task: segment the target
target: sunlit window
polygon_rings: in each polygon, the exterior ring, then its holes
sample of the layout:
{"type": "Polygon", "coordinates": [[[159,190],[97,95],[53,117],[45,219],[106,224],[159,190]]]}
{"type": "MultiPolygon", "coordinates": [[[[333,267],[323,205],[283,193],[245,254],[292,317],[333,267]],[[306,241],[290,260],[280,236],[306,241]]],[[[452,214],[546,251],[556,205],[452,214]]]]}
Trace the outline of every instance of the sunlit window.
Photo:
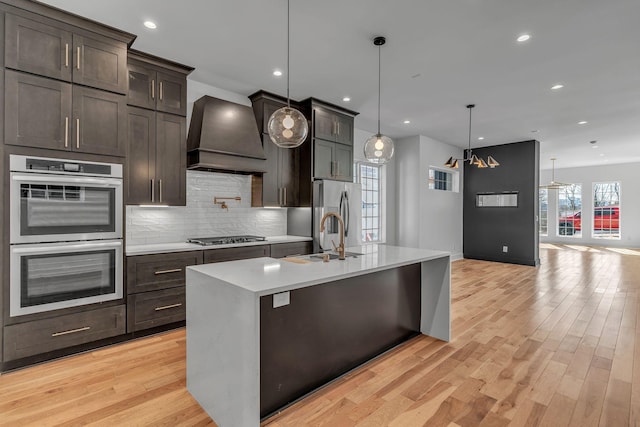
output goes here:
{"type": "Polygon", "coordinates": [[[602,183],[593,183],[593,238],[620,239],[620,182],[606,182],[602,183]]]}
{"type": "Polygon", "coordinates": [[[539,234],[542,236],[548,236],[548,189],[544,189],[539,189],[539,234]]]}
{"type": "Polygon", "coordinates": [[[582,219],[581,184],[572,184],[558,190],[558,235],[565,236],[582,237],[582,219]]]}
{"type": "Polygon", "coordinates": [[[381,194],[380,190],[381,186],[381,170],[382,166],[368,163],[359,163],[355,166],[358,173],[358,180],[362,187],[362,242],[378,242],[382,240],[381,225],[381,194]]]}

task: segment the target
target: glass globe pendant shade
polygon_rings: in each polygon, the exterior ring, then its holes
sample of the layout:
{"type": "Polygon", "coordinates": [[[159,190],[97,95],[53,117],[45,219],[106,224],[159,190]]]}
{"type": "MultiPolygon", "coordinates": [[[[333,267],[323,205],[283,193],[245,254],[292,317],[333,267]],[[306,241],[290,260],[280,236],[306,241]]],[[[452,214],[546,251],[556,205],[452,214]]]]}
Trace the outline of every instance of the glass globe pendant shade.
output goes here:
{"type": "Polygon", "coordinates": [[[392,157],[394,153],[394,144],[391,138],[381,134],[376,134],[368,138],[364,146],[364,151],[365,157],[369,162],[377,164],[383,164],[389,161],[392,157]]]}
{"type": "Polygon", "coordinates": [[[274,112],[271,116],[268,123],[268,133],[273,143],[282,148],[294,148],[299,146],[306,140],[308,133],[308,124],[304,115],[299,111],[290,107],[282,107],[274,112]]]}

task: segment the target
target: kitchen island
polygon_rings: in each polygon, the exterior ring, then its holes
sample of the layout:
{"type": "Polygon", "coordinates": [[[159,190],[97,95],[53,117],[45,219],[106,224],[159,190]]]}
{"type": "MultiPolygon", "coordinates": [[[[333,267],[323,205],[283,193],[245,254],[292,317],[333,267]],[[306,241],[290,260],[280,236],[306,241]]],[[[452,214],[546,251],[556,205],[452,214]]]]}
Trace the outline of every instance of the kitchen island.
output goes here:
{"type": "Polygon", "coordinates": [[[447,252],[379,245],[346,248],[361,255],[327,263],[307,257],[283,259],[261,258],[188,267],[186,276],[187,320],[187,388],[219,426],[258,426],[262,418],[400,343],[420,333],[448,341],[450,337],[450,258],[447,252]]]}

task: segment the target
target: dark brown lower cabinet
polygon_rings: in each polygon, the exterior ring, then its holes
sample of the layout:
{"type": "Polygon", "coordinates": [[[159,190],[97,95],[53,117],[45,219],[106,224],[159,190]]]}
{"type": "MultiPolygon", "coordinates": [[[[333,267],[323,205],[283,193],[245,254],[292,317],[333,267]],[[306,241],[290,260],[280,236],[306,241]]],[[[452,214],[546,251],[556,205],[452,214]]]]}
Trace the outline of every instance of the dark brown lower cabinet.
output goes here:
{"type": "Polygon", "coordinates": [[[255,246],[250,246],[207,250],[204,253],[204,263],[210,263],[246,259],[262,257],[270,257],[270,245],[257,245],[255,246]]]}
{"type": "Polygon", "coordinates": [[[313,245],[312,241],[307,241],[303,242],[297,242],[277,244],[271,244],[271,257],[276,258],[280,258],[293,255],[304,255],[312,253],[313,249],[313,245]]]}
{"type": "Polygon", "coordinates": [[[202,264],[203,251],[189,251],[172,253],[131,256],[126,258],[127,280],[127,332],[136,332],[141,330],[185,320],[186,315],[185,290],[186,266],[202,264]]]}
{"type": "Polygon", "coordinates": [[[4,362],[10,361],[51,351],[56,350],[120,335],[125,333],[125,305],[119,305],[45,319],[7,326],[4,329],[4,362]]]}
{"type": "Polygon", "coordinates": [[[186,320],[185,286],[160,290],[129,295],[127,300],[128,312],[127,317],[128,331],[133,332],[158,326],[186,320]]]}

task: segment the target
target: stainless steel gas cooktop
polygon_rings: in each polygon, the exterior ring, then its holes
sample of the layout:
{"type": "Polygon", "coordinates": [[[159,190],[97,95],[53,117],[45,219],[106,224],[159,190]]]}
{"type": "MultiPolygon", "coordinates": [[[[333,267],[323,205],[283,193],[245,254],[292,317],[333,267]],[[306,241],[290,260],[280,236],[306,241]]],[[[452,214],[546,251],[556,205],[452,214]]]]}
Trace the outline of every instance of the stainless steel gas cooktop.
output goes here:
{"type": "Polygon", "coordinates": [[[264,241],[267,239],[263,236],[242,235],[240,236],[228,236],[212,237],[190,238],[188,239],[188,243],[192,243],[197,244],[204,246],[216,245],[229,244],[242,243],[264,241]]]}

